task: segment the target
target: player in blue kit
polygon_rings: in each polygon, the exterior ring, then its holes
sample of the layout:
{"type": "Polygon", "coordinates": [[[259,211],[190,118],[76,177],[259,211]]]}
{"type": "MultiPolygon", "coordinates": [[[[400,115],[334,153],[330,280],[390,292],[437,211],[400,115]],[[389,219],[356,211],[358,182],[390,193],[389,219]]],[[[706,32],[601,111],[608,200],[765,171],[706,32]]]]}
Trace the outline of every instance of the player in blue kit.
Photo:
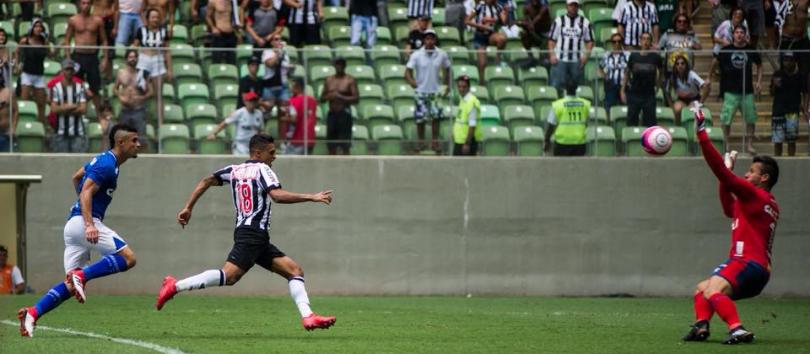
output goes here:
{"type": "Polygon", "coordinates": [[[65,250],[64,255],[64,265],[67,275],[65,281],[57,284],[46,293],[34,306],[21,308],[18,312],[20,323],[20,332],[22,336],[32,337],[37,320],[45,314],[58,306],[73,294],[83,304],[86,299],[84,288],[87,281],[112,274],[125,271],[135,266],[135,254],[121,237],[102,222],[117,185],[120,166],[131,158],[136,158],[141,145],[138,136],[138,131],[133,127],[119,124],[112,127],[109,134],[109,141],[111,149],[96,156],[73,175],[72,181],[79,198],[72,207],[64,231],[65,250]],[[92,249],[104,256],[100,260],[88,266],[92,249]]]}

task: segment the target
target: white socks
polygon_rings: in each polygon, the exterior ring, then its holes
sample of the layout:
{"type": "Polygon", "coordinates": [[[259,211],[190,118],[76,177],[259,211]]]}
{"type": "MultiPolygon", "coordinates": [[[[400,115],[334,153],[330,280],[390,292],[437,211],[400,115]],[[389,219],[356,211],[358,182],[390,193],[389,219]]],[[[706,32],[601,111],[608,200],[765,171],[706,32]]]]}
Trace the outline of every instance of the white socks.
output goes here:
{"type": "Polygon", "coordinates": [[[214,286],[223,286],[225,283],[225,276],[222,270],[208,270],[201,273],[181,280],[176,283],[176,288],[178,292],[201,289],[214,286]]]}
{"type": "MultiPolygon", "coordinates": [[[[310,308],[308,296],[305,288],[304,281],[304,277],[294,277],[290,279],[288,284],[289,286],[290,295],[294,301],[297,306],[302,317],[306,317],[310,316],[313,312],[310,308]]],[[[179,282],[178,284],[178,291],[179,289],[179,282]]]]}

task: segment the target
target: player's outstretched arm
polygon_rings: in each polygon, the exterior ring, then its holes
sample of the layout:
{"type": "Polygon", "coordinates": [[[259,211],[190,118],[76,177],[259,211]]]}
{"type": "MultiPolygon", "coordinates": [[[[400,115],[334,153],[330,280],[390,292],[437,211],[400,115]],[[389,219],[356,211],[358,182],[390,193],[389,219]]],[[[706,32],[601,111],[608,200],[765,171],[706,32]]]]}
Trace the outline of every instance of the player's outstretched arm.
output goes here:
{"type": "Polygon", "coordinates": [[[94,224],[92,214],[92,199],[95,193],[99,191],[99,186],[92,178],[86,178],[79,196],[81,213],[85,227],[85,234],[86,240],[92,244],[96,244],[98,241],[99,234],[97,229],[94,224]]]}
{"type": "Polygon", "coordinates": [[[272,200],[277,203],[284,204],[288,204],[306,202],[320,202],[329,205],[332,200],[332,195],[333,191],[331,190],[322,191],[315,194],[304,194],[289,192],[279,188],[275,188],[270,191],[269,194],[272,200]]]}
{"type": "Polygon", "coordinates": [[[177,216],[178,223],[183,227],[189,223],[193,207],[202,195],[206,192],[209,187],[221,184],[217,178],[212,175],[204,178],[198,183],[185,205],[180,211],[177,216]]]}
{"type": "Polygon", "coordinates": [[[697,136],[704,158],[712,171],[718,179],[720,183],[725,185],[729,190],[739,198],[745,198],[755,193],[756,187],[744,179],[737,176],[725,165],[723,158],[713,145],[705,130],[705,118],[702,111],[698,108],[692,107],[691,109],[695,114],[695,120],[697,136]]]}

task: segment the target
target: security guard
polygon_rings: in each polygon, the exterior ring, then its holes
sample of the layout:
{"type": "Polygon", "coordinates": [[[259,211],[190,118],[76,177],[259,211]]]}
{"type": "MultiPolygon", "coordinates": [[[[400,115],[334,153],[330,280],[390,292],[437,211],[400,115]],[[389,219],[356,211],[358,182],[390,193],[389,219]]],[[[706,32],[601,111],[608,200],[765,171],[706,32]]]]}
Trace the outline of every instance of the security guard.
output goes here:
{"type": "Polygon", "coordinates": [[[566,85],[566,96],[557,100],[552,103],[552,109],[549,114],[547,121],[547,128],[545,133],[546,151],[550,148],[550,137],[554,133],[554,156],[584,156],[586,152],[586,126],[591,106],[591,102],[585,99],[576,97],[577,84],[571,80],[566,85]]]}
{"type": "Polygon", "coordinates": [[[482,139],[482,134],[479,123],[481,107],[480,101],[470,91],[470,78],[466,75],[462,75],[457,80],[457,86],[460,98],[458,112],[454,122],[453,131],[453,136],[454,144],[453,155],[458,156],[473,156],[477,154],[478,142],[482,139]]]}

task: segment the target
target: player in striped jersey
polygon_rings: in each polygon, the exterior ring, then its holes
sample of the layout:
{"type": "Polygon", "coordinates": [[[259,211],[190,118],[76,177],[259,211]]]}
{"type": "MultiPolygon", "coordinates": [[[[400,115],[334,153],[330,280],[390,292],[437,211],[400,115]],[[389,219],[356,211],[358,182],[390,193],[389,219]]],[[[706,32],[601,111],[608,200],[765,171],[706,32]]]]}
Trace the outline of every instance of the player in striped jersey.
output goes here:
{"type": "Polygon", "coordinates": [[[287,279],[290,293],[301,314],[303,327],[308,330],[331,327],[336,321],[335,317],[316,315],[310,308],[308,296],[304,284],[303,271],[299,265],[270,242],[268,231],[271,213],[271,202],[284,204],[306,202],[317,202],[329,205],[332,199],[332,191],[328,190],[313,194],[303,194],[288,192],[283,189],[277,177],[270,167],[277,156],[273,137],[263,134],[257,134],[251,138],[249,145],[251,159],[241,164],[227,166],[202,179],[197,185],[184,207],[177,216],[178,223],[183,227],[189,223],[194,205],[209,187],[227,183],[231,186],[234,206],[236,213],[236,225],[234,233],[234,245],[222,269],[209,270],[178,281],[172,276],[165,277],[155,307],[159,310],[179,292],[216,286],[233,285],[255,264],[278,274],[287,279]]]}
{"type": "Polygon", "coordinates": [[[78,195],[78,199],[72,207],[64,231],[65,248],[64,255],[64,266],[67,274],[66,280],[55,285],[33,306],[21,308],[18,312],[21,336],[32,337],[37,320],[46,313],[54,309],[74,294],[81,303],[85,302],[85,284],[89,280],[128,270],[134,266],[136,261],[134,253],[117,233],[104,225],[103,220],[117,185],[119,167],[130,158],[136,158],[141,146],[136,128],[129,126],[118,124],[111,128],[109,137],[111,149],[95,157],[76,172],[72,178],[75,191],[78,195]],[[90,260],[91,249],[104,256],[93,264],[85,266],[90,260]]]}

